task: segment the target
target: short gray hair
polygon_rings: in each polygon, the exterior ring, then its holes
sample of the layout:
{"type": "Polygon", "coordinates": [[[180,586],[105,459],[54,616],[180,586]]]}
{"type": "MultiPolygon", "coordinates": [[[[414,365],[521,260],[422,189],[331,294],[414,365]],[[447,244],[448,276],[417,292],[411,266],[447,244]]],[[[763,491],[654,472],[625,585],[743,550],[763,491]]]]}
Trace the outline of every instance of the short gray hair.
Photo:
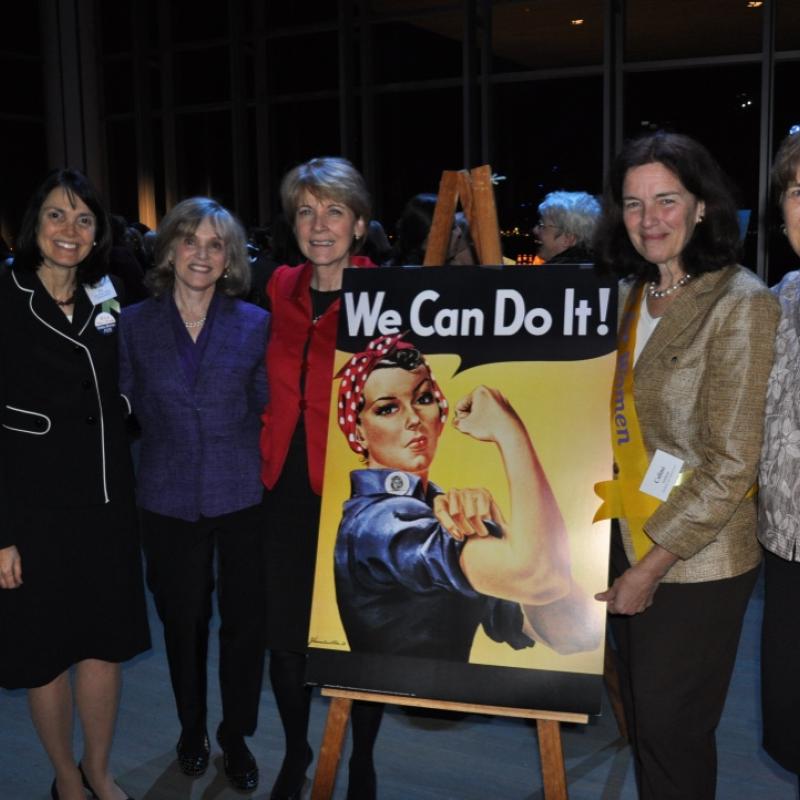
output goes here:
{"type": "Polygon", "coordinates": [[[539,214],[565,233],[574,235],[576,239],[576,246],[590,248],[595,228],[601,212],[601,206],[596,198],[585,192],[569,192],[560,190],[549,193],[538,207],[539,214]]]}
{"type": "Polygon", "coordinates": [[[217,290],[231,297],[244,296],[250,289],[251,271],[247,253],[245,233],[235,216],[215,200],[205,197],[194,197],[182,201],[173,207],[163,219],[158,229],[154,247],[154,267],[145,275],[145,284],[154,296],[158,297],[172,290],[175,279],[174,265],[169,257],[177,241],[183,237],[194,233],[203,221],[208,219],[225,245],[227,260],[225,272],[218,282],[217,290]]]}

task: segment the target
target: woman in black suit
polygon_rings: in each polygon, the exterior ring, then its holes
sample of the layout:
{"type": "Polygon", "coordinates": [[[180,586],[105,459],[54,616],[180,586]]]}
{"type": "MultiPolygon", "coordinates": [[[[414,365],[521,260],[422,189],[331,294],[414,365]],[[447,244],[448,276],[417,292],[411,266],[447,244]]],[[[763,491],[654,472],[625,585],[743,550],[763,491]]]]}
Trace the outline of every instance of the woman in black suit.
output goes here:
{"type": "Polygon", "coordinates": [[[84,786],[102,800],[124,800],[125,794],[110,776],[109,758],[120,688],[120,663],[150,647],[133,502],[133,479],[124,425],[125,408],[117,387],[117,325],[119,309],[116,287],[105,273],[110,240],[108,219],[93,188],[82,174],[71,170],[52,172],[34,195],[23,220],[12,269],[0,276],[0,617],[0,687],[27,688],[34,726],[56,772],[51,797],[72,800],[85,799],[84,786]],[[83,763],[76,765],[72,744],[73,703],[83,726],[83,763]],[[68,671],[75,666],[73,683],[68,671]]]}

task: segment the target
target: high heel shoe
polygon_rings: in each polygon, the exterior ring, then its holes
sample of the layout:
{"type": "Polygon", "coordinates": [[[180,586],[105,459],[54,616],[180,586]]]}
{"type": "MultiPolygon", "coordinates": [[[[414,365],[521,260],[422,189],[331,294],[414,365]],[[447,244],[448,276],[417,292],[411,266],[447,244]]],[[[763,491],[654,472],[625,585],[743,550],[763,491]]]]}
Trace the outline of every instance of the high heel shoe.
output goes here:
{"type": "MultiPolygon", "coordinates": [[[[88,781],[82,766],[82,763],[79,763],[78,766],[84,788],[89,792],[92,798],[95,798],[95,800],[99,800],[99,796],[94,790],[88,781]]],[[[134,800],[134,799],[126,794],[126,800],[134,800]]],[[[54,800],[58,800],[57,793],[55,797],[54,795],[54,800]]],[[[54,790],[55,788],[55,781],[54,783],[54,790]]]]}
{"type": "Polygon", "coordinates": [[[270,800],[300,800],[306,780],[306,772],[314,757],[312,749],[308,746],[301,773],[298,780],[296,767],[288,762],[286,757],[270,793],[270,800]]]}

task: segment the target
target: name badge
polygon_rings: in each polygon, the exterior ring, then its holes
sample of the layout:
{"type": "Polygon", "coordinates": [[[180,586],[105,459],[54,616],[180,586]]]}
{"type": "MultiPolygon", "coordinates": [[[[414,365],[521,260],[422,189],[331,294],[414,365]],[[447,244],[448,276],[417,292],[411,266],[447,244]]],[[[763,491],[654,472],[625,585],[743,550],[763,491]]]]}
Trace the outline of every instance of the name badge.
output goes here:
{"type": "Polygon", "coordinates": [[[639,489],[640,491],[665,501],[679,478],[684,462],[685,461],[657,448],[639,489]]]}
{"type": "Polygon", "coordinates": [[[89,299],[92,305],[98,305],[105,301],[116,297],[117,293],[110,278],[106,275],[94,285],[85,284],[84,288],[89,299]]]}
{"type": "Polygon", "coordinates": [[[110,313],[104,311],[96,315],[94,322],[95,327],[100,334],[107,335],[113,333],[117,323],[115,317],[110,313]]]}

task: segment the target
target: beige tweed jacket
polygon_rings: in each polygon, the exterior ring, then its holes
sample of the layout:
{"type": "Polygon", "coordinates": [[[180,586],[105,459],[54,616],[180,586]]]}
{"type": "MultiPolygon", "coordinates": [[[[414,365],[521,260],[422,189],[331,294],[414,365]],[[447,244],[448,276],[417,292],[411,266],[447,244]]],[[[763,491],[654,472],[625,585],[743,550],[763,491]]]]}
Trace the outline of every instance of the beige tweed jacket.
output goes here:
{"type": "MultiPolygon", "coordinates": [[[[665,576],[664,582],[689,583],[734,577],[756,567],[761,557],[756,534],[756,499],[744,497],[756,479],[762,441],[764,405],[780,309],[775,297],[752,272],[737,265],[697,276],[677,295],[643,349],[634,368],[635,404],[649,459],[658,448],[684,460],[683,471],[693,470],[643,526],[652,540],[680,558],[665,576]]],[[[620,520],[628,560],[636,562],[626,523],[620,520]]],[[[623,306],[631,283],[622,283],[619,307],[623,306]]]]}

